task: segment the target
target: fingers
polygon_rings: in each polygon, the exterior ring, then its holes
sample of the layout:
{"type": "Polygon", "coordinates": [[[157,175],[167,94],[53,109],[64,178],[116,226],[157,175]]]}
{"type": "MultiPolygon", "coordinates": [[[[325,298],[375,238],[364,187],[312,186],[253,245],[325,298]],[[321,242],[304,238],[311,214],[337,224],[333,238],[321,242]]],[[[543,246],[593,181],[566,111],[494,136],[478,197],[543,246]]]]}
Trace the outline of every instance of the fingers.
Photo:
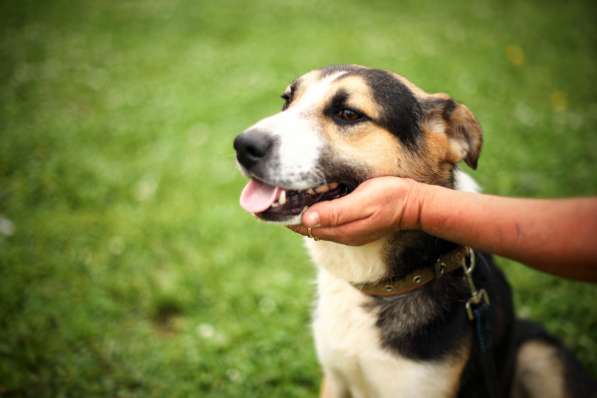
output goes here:
{"type": "Polygon", "coordinates": [[[336,227],[324,227],[316,228],[312,227],[309,234],[309,228],[302,225],[290,226],[288,228],[304,236],[319,240],[325,240],[347,245],[356,246],[362,245],[374,241],[384,234],[380,231],[376,231],[372,232],[370,227],[366,219],[363,219],[336,227]]]}
{"type": "Polygon", "coordinates": [[[328,201],[319,202],[308,209],[302,217],[302,224],[309,227],[334,227],[368,217],[371,214],[364,205],[367,196],[357,189],[353,192],[341,198],[328,201]]]}
{"type": "Polygon", "coordinates": [[[359,245],[373,241],[394,230],[401,227],[402,217],[405,212],[405,204],[412,189],[413,180],[405,180],[395,177],[378,177],[364,182],[351,193],[341,198],[317,203],[307,210],[302,218],[302,225],[290,227],[291,230],[303,235],[349,245],[359,245]]]}
{"type": "Polygon", "coordinates": [[[313,228],[311,232],[312,236],[321,240],[331,241],[347,245],[355,246],[359,246],[372,241],[377,237],[371,235],[370,231],[366,226],[365,220],[359,220],[354,222],[353,222],[336,227],[313,228]]]}

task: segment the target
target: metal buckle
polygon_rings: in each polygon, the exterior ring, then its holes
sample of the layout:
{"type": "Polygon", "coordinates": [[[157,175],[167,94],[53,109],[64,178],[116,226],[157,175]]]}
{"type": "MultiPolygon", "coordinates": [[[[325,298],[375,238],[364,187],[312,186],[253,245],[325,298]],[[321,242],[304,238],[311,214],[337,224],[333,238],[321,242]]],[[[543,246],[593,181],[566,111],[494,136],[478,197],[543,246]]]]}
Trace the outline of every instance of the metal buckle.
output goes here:
{"type": "Polygon", "coordinates": [[[489,305],[490,301],[489,296],[485,289],[481,289],[477,290],[472,277],[473,272],[476,266],[476,260],[474,252],[471,248],[468,248],[468,253],[462,265],[465,277],[471,296],[467,301],[465,306],[469,320],[474,320],[473,305],[478,305],[482,303],[489,305]],[[467,261],[470,264],[467,266],[467,261]]]}

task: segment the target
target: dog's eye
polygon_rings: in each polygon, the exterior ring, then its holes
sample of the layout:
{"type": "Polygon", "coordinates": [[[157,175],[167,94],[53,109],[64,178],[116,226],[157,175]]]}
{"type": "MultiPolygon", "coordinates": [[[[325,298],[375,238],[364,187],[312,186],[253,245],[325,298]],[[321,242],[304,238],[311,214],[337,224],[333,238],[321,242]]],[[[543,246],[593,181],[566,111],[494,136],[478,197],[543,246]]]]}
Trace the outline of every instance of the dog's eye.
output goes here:
{"type": "Polygon", "coordinates": [[[354,110],[346,108],[340,110],[336,113],[336,117],[341,120],[347,122],[356,122],[364,119],[365,117],[364,115],[354,110]]]}
{"type": "Polygon", "coordinates": [[[292,97],[291,93],[283,93],[281,96],[281,97],[284,101],[284,103],[282,109],[283,110],[287,109],[290,103],[292,97]]]}

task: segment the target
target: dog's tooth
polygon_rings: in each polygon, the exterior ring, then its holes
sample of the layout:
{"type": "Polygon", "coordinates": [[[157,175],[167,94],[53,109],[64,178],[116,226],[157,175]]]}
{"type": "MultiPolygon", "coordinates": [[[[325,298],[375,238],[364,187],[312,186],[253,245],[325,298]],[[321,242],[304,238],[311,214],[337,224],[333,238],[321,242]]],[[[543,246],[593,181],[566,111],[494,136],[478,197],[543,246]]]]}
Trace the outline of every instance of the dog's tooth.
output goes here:
{"type": "Polygon", "coordinates": [[[311,195],[314,195],[315,193],[315,191],[311,188],[309,188],[306,192],[311,195]]]}
{"type": "Polygon", "coordinates": [[[273,202],[275,203],[272,203],[271,207],[274,208],[278,207],[281,205],[277,202],[273,202]]]}
{"type": "Polygon", "coordinates": [[[333,182],[329,184],[329,188],[330,190],[334,189],[338,187],[338,183],[337,182],[333,182]]]}
{"type": "Polygon", "coordinates": [[[328,191],[329,189],[330,188],[326,185],[322,185],[320,186],[319,186],[314,190],[318,193],[324,193],[328,191]]]}
{"type": "Polygon", "coordinates": [[[285,204],[287,200],[286,195],[286,191],[282,190],[278,199],[278,201],[280,205],[284,205],[285,204]]]}

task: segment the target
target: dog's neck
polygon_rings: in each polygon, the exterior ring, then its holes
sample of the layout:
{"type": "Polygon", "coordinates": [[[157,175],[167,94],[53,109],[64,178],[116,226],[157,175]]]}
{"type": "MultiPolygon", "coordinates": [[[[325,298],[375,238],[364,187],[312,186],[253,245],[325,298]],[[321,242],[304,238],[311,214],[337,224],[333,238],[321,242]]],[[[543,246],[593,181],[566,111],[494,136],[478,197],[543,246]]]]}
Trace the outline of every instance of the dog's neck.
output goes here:
{"type": "Polygon", "coordinates": [[[385,261],[387,265],[387,278],[399,279],[416,270],[428,267],[434,265],[438,258],[459,247],[457,244],[438,238],[432,236],[420,231],[401,231],[394,234],[387,242],[387,252],[385,261]]]}
{"type": "Polygon", "coordinates": [[[433,266],[439,257],[455,249],[459,245],[433,237],[423,232],[417,231],[400,231],[390,236],[362,246],[348,246],[326,241],[316,241],[306,238],[305,243],[315,263],[324,268],[331,274],[350,283],[370,283],[391,278],[400,278],[418,269],[433,266]]]}
{"type": "MultiPolygon", "coordinates": [[[[427,267],[434,264],[437,259],[443,255],[457,248],[460,245],[438,238],[434,237],[422,231],[400,231],[393,234],[387,241],[387,248],[386,261],[388,265],[387,272],[389,278],[400,278],[420,268],[427,267]]],[[[445,186],[456,190],[470,192],[478,192],[480,189],[476,182],[468,175],[455,167],[451,173],[451,178],[446,182],[445,186]]]]}

